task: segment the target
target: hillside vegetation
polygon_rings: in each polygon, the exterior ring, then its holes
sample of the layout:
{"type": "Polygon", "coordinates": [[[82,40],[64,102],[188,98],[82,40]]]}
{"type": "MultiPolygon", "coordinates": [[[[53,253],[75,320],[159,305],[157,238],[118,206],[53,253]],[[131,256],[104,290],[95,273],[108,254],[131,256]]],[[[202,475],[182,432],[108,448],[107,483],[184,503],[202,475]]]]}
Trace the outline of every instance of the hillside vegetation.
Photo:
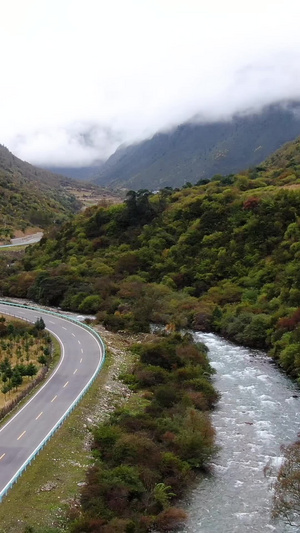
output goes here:
{"type": "Polygon", "coordinates": [[[60,231],[54,230],[37,245],[27,250],[22,264],[14,262],[4,271],[0,288],[5,295],[31,298],[44,304],[57,305],[70,310],[97,314],[98,319],[108,327],[116,330],[147,331],[150,322],[168,324],[171,329],[182,327],[215,331],[249,347],[267,349],[285,371],[295,377],[300,376],[300,280],[299,269],[300,247],[300,139],[287,145],[260,166],[240,174],[215,177],[211,182],[174,191],[167,188],[153,195],[147,191],[129,192],[124,204],[107,208],[95,207],[86,210],[71,223],[66,223],[60,231]]]}
{"type": "Polygon", "coordinates": [[[25,231],[29,227],[45,228],[54,223],[61,221],[69,215],[79,210],[80,206],[74,195],[69,193],[65,188],[69,183],[71,186],[72,181],[55,175],[37,168],[18,159],[4,147],[0,145],[0,240],[5,241],[14,235],[15,230],[25,231]]]}
{"type": "Polygon", "coordinates": [[[152,138],[136,144],[127,146],[122,146],[105,162],[99,170],[95,182],[101,185],[111,186],[116,188],[121,187],[137,190],[143,188],[154,190],[167,186],[180,187],[187,182],[194,183],[201,179],[211,179],[213,175],[235,173],[251,166],[257,165],[284,143],[291,140],[300,135],[299,103],[284,106],[275,105],[267,107],[259,113],[246,115],[236,116],[230,120],[204,124],[201,120],[183,124],[173,130],[156,134],[152,138]]]}
{"type": "Polygon", "coordinates": [[[72,214],[78,212],[82,206],[94,204],[101,202],[108,203],[120,201],[118,197],[106,190],[95,185],[81,183],[64,176],[52,173],[29,164],[16,157],[6,148],[0,145],[0,242],[6,242],[18,231],[36,231],[36,228],[44,229],[54,224],[60,223],[72,214]]]}
{"type": "Polygon", "coordinates": [[[175,499],[183,495],[185,489],[194,477],[194,472],[206,470],[209,459],[215,450],[214,435],[208,412],[219,398],[208,378],[212,371],[208,362],[205,348],[202,344],[194,345],[188,335],[173,334],[145,344],[138,344],[133,348],[139,359],[130,373],[123,376],[135,391],[139,391],[140,402],[118,410],[103,424],[96,426],[93,431],[93,445],[94,465],[89,469],[81,497],[81,512],[75,510],[69,530],[73,533],[84,533],[88,531],[97,531],[105,533],[125,532],[142,533],[149,531],[173,531],[183,524],[187,514],[173,505],[175,499]]]}

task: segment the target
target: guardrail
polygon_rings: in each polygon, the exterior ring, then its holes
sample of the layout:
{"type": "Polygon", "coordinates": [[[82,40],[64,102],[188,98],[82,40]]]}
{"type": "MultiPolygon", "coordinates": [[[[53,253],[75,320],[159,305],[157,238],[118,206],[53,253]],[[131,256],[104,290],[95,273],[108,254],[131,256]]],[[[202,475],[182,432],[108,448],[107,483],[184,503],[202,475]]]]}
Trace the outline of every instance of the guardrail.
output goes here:
{"type": "Polygon", "coordinates": [[[4,300],[0,300],[0,304],[4,304],[13,307],[29,309],[37,312],[44,313],[66,319],[77,324],[86,329],[96,338],[102,349],[102,358],[100,358],[98,365],[92,377],[67,410],[58,421],[19,469],[10,481],[0,493],[0,502],[18,479],[31,463],[33,460],[45,446],[49,440],[77,405],[92,384],[96,378],[104,363],[106,355],[106,347],[101,337],[94,329],[74,318],[52,311],[47,310],[34,306],[29,306],[21,304],[13,303],[4,300]]]}

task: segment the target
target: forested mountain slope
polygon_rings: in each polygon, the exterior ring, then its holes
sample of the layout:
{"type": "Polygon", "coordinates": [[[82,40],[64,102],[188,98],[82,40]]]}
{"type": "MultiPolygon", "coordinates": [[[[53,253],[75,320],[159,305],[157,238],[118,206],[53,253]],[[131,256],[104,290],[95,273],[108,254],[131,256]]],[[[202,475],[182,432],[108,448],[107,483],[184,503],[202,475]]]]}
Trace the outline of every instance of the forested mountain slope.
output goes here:
{"type": "Polygon", "coordinates": [[[245,116],[235,116],[232,120],[206,124],[186,123],[179,126],[173,131],[157,134],[152,138],[134,145],[120,147],[102,166],[95,181],[98,184],[137,190],[143,188],[151,190],[156,190],[167,186],[180,187],[186,182],[194,183],[202,179],[211,179],[213,175],[233,173],[258,164],[284,143],[297,137],[300,133],[300,123],[299,104],[292,104],[284,107],[275,105],[265,108],[261,113],[245,116]]]}
{"type": "Polygon", "coordinates": [[[58,174],[62,176],[82,181],[87,181],[89,182],[93,180],[98,173],[100,169],[104,162],[105,161],[97,161],[94,165],[90,166],[80,167],[45,167],[49,171],[53,173],[58,174]]]}
{"type": "Polygon", "coordinates": [[[3,171],[17,172],[25,178],[33,182],[37,182],[43,186],[49,187],[69,185],[74,181],[57,173],[53,173],[47,170],[36,167],[18,158],[4,146],[0,144],[0,169],[3,171]]]}
{"type": "Polygon", "coordinates": [[[157,194],[141,191],[128,193],[126,203],[108,208],[93,207],[78,216],[74,222],[65,224],[60,232],[54,230],[37,245],[27,250],[23,262],[10,265],[2,277],[0,289],[7,295],[32,298],[46,304],[59,305],[65,309],[98,314],[98,319],[112,329],[147,330],[150,321],[168,324],[172,327],[187,327],[216,331],[237,341],[253,347],[267,349],[285,370],[296,377],[300,375],[300,276],[299,272],[300,244],[300,139],[284,147],[259,167],[243,173],[214,179],[205,185],[186,187],[178,191],[166,189],[157,194]]]}
{"type": "Polygon", "coordinates": [[[44,229],[55,223],[60,222],[71,214],[78,212],[85,203],[85,197],[88,198],[88,203],[95,199],[95,201],[104,198],[110,201],[111,193],[95,185],[85,184],[64,176],[35,167],[16,157],[5,147],[0,145],[0,242],[6,242],[17,230],[28,231],[32,228],[40,228],[44,229]]]}
{"type": "Polygon", "coordinates": [[[68,178],[53,174],[48,171],[37,168],[21,160],[15,156],[6,148],[0,145],[0,240],[3,241],[13,234],[16,229],[23,230],[31,226],[45,228],[57,221],[63,220],[66,216],[79,210],[80,204],[74,195],[69,192],[72,187],[81,187],[78,183],[68,178]]]}

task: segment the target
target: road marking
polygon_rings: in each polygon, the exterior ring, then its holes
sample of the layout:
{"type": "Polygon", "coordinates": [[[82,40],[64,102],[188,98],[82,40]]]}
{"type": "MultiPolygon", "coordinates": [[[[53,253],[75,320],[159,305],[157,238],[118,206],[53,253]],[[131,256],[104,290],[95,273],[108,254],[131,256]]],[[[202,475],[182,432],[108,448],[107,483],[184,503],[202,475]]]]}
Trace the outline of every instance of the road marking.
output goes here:
{"type": "Polygon", "coordinates": [[[18,440],[19,440],[23,437],[26,432],[26,430],[24,431],[23,432],[17,439],[18,440]]]}
{"type": "Polygon", "coordinates": [[[63,326],[62,325],[62,329],[67,330],[67,328],[63,326]]]}
{"type": "Polygon", "coordinates": [[[78,343],[81,344],[80,340],[78,340],[78,343]]]}
{"type": "Polygon", "coordinates": [[[49,323],[54,324],[55,324],[55,322],[50,320],[49,319],[49,323]]]}
{"type": "Polygon", "coordinates": [[[81,353],[83,353],[83,349],[81,347],[81,353]]]}
{"type": "Polygon", "coordinates": [[[4,458],[5,454],[4,452],[0,457],[0,461],[1,460],[4,458]]]}
{"type": "Polygon", "coordinates": [[[40,412],[40,413],[36,418],[35,420],[38,420],[43,413],[44,412],[40,412]]]}
{"type": "Polygon", "coordinates": [[[82,363],[82,357],[80,360],[80,363],[82,363]]]}
{"type": "Polygon", "coordinates": [[[73,332],[72,335],[73,336],[75,337],[76,336],[73,332]]]}
{"type": "Polygon", "coordinates": [[[64,388],[68,385],[69,381],[67,381],[63,387],[64,388]]]}
{"type": "Polygon", "coordinates": [[[52,398],[51,403],[54,402],[54,401],[57,397],[57,395],[55,395],[53,399],[52,398]]]}
{"type": "Polygon", "coordinates": [[[78,369],[74,369],[76,370],[72,373],[75,374],[77,374],[75,373],[79,370],[78,369]]]}

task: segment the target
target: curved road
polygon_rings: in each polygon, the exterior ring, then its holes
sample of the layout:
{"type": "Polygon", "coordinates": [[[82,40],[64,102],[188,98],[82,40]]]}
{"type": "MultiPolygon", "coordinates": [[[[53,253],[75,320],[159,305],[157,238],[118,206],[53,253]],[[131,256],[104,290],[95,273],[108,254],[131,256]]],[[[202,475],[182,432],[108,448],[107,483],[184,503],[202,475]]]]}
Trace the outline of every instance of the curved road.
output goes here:
{"type": "Polygon", "coordinates": [[[33,310],[15,307],[0,303],[0,313],[13,315],[34,322],[38,318],[42,317],[48,330],[57,337],[61,345],[62,356],[59,365],[43,386],[38,391],[0,430],[0,501],[13,480],[23,468],[32,454],[37,450],[70,408],[89,384],[97,373],[103,361],[104,357],[102,346],[94,335],[83,327],[64,318],[46,313],[39,309],[33,310]]]}
{"type": "Polygon", "coordinates": [[[43,232],[39,232],[34,234],[28,235],[24,237],[15,238],[11,239],[10,243],[6,244],[0,245],[0,248],[4,248],[27,245],[31,244],[35,244],[41,240],[43,236],[43,232]]]}
{"type": "Polygon", "coordinates": [[[10,246],[15,246],[33,244],[38,242],[42,239],[43,235],[43,232],[37,232],[37,233],[25,236],[23,237],[13,238],[12,237],[10,246]]]}

